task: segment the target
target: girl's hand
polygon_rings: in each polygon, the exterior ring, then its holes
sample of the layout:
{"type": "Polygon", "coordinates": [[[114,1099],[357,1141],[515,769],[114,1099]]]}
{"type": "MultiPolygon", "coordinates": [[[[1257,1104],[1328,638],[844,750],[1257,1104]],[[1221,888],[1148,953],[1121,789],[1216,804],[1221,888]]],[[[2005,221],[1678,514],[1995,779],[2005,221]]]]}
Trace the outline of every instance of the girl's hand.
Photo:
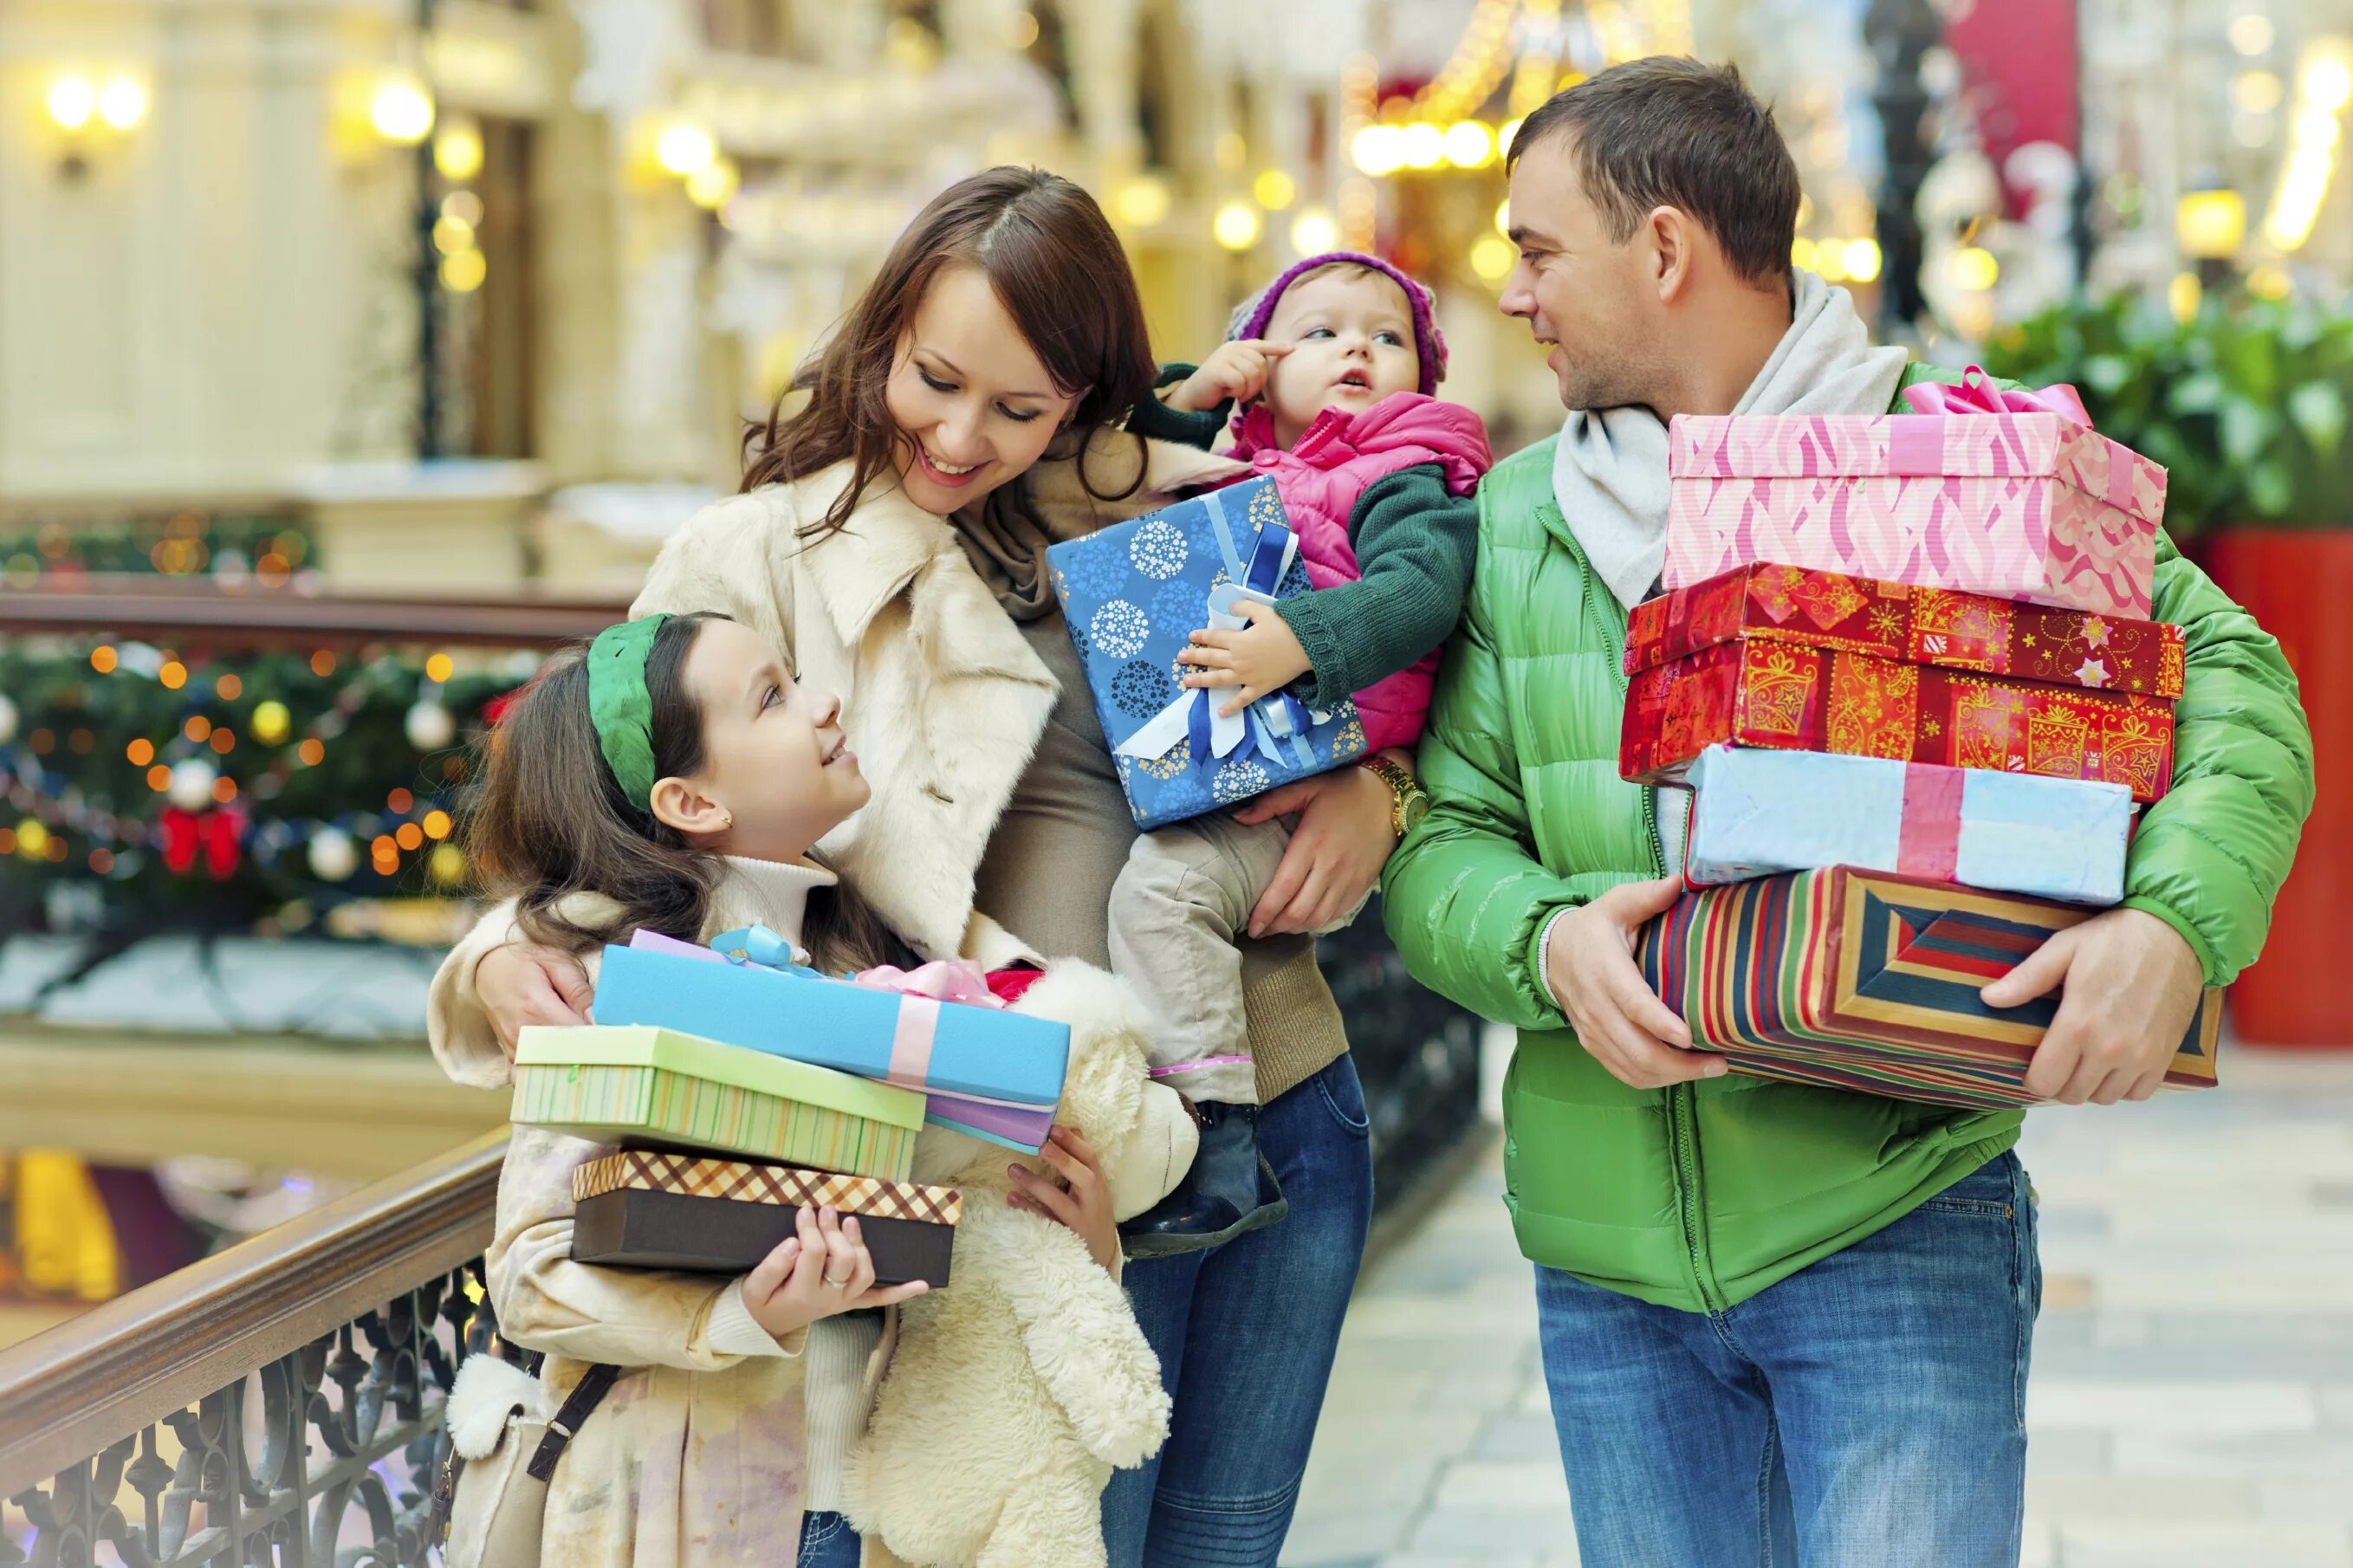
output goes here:
{"type": "Polygon", "coordinates": [[[1094,1261],[1107,1271],[1115,1271],[1120,1250],[1109,1185],[1099,1157],[1076,1129],[1057,1124],[1040,1154],[1068,1184],[1068,1191],[1020,1164],[1010,1165],[1008,1171],[1018,1190],[1007,1196],[1009,1205],[1067,1226],[1084,1243],[1094,1261]]]}
{"type": "Polygon", "coordinates": [[[1237,609],[1250,624],[1240,631],[1199,628],[1190,633],[1189,645],[1177,656],[1180,661],[1199,670],[1184,676],[1181,683],[1187,689],[1240,687],[1240,692],[1218,710],[1228,717],[1314,669],[1312,662],[1295,635],[1275,608],[1260,601],[1242,600],[1237,609]]]}
{"type": "Polygon", "coordinates": [[[473,985],[508,1060],[513,1060],[520,1027],[530,1025],[586,1025],[594,990],[579,960],[563,950],[539,944],[510,942],[495,948],[480,959],[473,985]]]}
{"type": "Polygon", "coordinates": [[[829,1207],[814,1213],[804,1206],[797,1213],[795,1236],[780,1243],[745,1276],[742,1293],[753,1317],[771,1336],[779,1340],[821,1319],[855,1310],[892,1305],[926,1293],[929,1285],[919,1280],[877,1289],[874,1266],[855,1216],[844,1218],[829,1207]]]}
{"type": "Polygon", "coordinates": [[[1172,390],[1166,401],[1171,408],[1194,412],[1210,410],[1228,399],[1244,403],[1261,395],[1274,362],[1291,352],[1293,345],[1255,340],[1238,340],[1221,343],[1189,377],[1172,390]]]}
{"type": "Polygon", "coordinates": [[[1250,825],[1295,812],[1301,818],[1282,859],[1250,916],[1248,933],[1254,938],[1270,934],[1311,932],[1331,925],[1357,905],[1375,885],[1396,841],[1392,822],[1394,797],[1386,784],[1364,767],[1347,766],[1278,787],[1246,803],[1235,813],[1237,820],[1250,825]]]}

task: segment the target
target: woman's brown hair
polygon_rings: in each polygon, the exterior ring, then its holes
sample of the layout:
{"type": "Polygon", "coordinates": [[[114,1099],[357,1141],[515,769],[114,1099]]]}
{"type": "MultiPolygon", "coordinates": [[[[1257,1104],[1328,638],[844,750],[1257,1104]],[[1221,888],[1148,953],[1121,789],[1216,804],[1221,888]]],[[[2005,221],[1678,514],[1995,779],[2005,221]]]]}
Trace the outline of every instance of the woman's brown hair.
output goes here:
{"type": "MultiPolygon", "coordinates": [[[[483,745],[487,754],[470,814],[468,837],[490,893],[517,900],[517,922],[529,940],[575,952],[622,941],[640,928],[689,942],[700,940],[723,861],[627,799],[603,757],[590,711],[585,642],[556,655],[502,717],[483,745]],[[560,907],[569,894],[599,893],[619,907],[608,920],[586,920],[560,907]]],[[[691,777],[703,766],[703,718],[683,679],[683,665],[702,625],[717,615],[674,615],[659,628],[646,662],[655,777],[691,777]]],[[[813,894],[800,937],[821,968],[867,967],[891,957],[893,943],[877,917],[844,886],[813,894]]]]}
{"type": "Polygon", "coordinates": [[[1081,186],[1043,170],[1000,166],[966,177],[935,197],[900,236],[878,272],[818,354],[807,362],[763,421],[752,421],[745,434],[744,490],[804,477],[846,459],[852,463],[850,481],[820,521],[802,531],[818,537],[842,528],[871,482],[893,468],[898,435],[884,401],[901,343],[933,278],[951,264],[976,265],[1061,394],[1078,396],[1069,425],[1069,449],[1082,453],[1092,431],[1122,417],[1151,387],[1155,372],[1141,303],[1125,254],[1099,206],[1081,186]],[[799,390],[812,395],[788,416],[784,403],[799,390]]]}

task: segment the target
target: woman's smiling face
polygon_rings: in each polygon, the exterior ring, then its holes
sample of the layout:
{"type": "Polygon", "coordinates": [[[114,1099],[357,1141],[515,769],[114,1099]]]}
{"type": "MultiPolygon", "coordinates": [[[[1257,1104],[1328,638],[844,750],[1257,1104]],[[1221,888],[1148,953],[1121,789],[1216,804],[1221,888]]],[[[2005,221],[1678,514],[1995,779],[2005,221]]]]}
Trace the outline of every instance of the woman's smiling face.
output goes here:
{"type": "Polygon", "coordinates": [[[976,502],[993,489],[1025,472],[1037,462],[1085,390],[1060,391],[979,268],[963,263],[944,268],[932,279],[898,347],[884,401],[896,430],[894,462],[905,494],[923,510],[944,517],[976,502]]]}

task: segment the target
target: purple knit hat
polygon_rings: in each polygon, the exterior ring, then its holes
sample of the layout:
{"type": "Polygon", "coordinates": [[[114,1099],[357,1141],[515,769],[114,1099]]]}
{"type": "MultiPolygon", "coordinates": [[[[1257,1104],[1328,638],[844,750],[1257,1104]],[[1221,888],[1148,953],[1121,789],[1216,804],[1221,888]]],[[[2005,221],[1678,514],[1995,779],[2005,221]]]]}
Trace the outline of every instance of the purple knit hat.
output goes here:
{"type": "Polygon", "coordinates": [[[1230,318],[1227,341],[1261,338],[1285,289],[1303,275],[1318,268],[1338,263],[1351,263],[1382,274],[1398,284],[1408,300],[1413,321],[1419,376],[1419,393],[1432,396],[1446,370],[1446,342],[1434,319],[1434,300],[1431,291],[1390,264],[1376,257],[1353,251],[1333,251],[1302,259],[1282,271],[1267,287],[1243,302],[1230,318]]]}

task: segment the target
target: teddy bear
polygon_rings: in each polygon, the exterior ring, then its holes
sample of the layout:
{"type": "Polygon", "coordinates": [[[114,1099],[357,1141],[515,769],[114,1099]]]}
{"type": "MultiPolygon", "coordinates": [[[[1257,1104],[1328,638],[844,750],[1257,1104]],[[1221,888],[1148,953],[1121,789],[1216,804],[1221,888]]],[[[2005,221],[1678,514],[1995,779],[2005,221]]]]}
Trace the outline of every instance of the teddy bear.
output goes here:
{"type": "MultiPolygon", "coordinates": [[[[928,1568],[1100,1568],[1106,1561],[1099,1498],[1113,1468],[1135,1466],[1156,1453],[1166,1434],[1171,1400],[1122,1288],[1068,1228],[1008,1204],[1011,1151],[943,1129],[927,1129],[917,1144],[915,1180],[961,1188],[965,1198],[950,1285],[905,1303],[864,1439],[849,1454],[846,1480],[849,1520],[896,1559],[928,1568]]],[[[1015,1003],[1015,1010],[1071,1025],[1070,1060],[1057,1120],[1079,1129],[1103,1158],[1119,1218],[1143,1212],[1175,1184],[1191,1161],[1194,1123],[1173,1091],[1146,1079],[1150,1019],[1123,983],[1091,964],[1058,961],[1015,1003]]],[[[1042,1157],[1018,1163],[1051,1175],[1042,1157]]]]}

